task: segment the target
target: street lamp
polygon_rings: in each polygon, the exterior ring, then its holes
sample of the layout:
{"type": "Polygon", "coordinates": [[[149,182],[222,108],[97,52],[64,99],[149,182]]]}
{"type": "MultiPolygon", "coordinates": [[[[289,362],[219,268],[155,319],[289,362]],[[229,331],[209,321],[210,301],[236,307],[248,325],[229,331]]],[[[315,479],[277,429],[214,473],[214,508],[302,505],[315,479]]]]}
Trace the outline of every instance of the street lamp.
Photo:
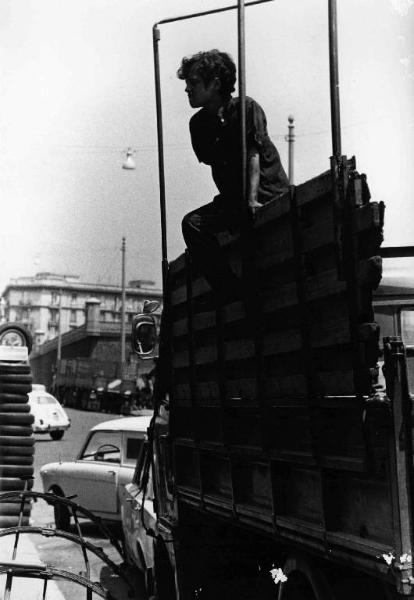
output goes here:
{"type": "Polygon", "coordinates": [[[126,170],[133,170],[137,167],[136,166],[133,156],[133,150],[132,148],[128,148],[126,152],[126,158],[122,165],[122,168],[126,170]]]}

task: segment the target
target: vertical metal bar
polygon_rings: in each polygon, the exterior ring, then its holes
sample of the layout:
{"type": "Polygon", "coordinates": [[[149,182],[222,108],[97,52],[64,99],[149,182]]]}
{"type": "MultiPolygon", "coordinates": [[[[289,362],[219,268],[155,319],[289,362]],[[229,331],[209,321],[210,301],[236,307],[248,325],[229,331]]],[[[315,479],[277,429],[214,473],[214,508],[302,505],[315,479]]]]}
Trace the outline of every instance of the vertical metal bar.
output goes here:
{"type": "Polygon", "coordinates": [[[247,175],[246,171],[247,167],[246,129],[246,105],[245,50],[245,7],[244,0],[238,0],[238,69],[239,91],[240,117],[240,139],[241,157],[242,209],[242,214],[247,215],[247,175]]]}
{"type": "Polygon", "coordinates": [[[398,592],[405,595],[412,594],[413,567],[412,563],[413,533],[412,507],[413,503],[413,481],[412,464],[413,448],[411,419],[412,403],[408,387],[406,352],[404,345],[399,337],[384,338],[384,351],[386,384],[387,396],[391,399],[392,423],[390,441],[390,483],[394,517],[395,553],[394,573],[398,592]]]}
{"type": "Polygon", "coordinates": [[[168,270],[167,243],[166,220],[166,206],[165,183],[164,151],[163,138],[162,108],[161,95],[159,50],[160,32],[158,26],[154,24],[153,31],[153,45],[154,67],[156,102],[157,126],[158,150],[159,177],[160,197],[161,230],[162,244],[162,271],[163,301],[165,307],[166,301],[167,280],[168,270]]]}
{"type": "Polygon", "coordinates": [[[341,154],[341,137],[340,114],[339,85],[338,54],[337,25],[337,9],[336,0],[328,0],[329,37],[329,53],[330,75],[331,120],[332,142],[332,151],[333,155],[339,157],[341,154]]]}
{"type": "Polygon", "coordinates": [[[122,293],[121,303],[122,301],[121,314],[121,380],[123,377],[123,371],[125,360],[125,330],[126,302],[125,279],[125,252],[126,248],[125,241],[125,237],[122,237],[122,244],[121,248],[122,258],[122,281],[121,285],[122,293]]]}
{"type": "Polygon", "coordinates": [[[291,114],[288,118],[289,125],[288,126],[288,134],[286,138],[288,142],[288,176],[290,185],[293,185],[294,181],[294,143],[295,139],[294,128],[295,128],[294,123],[294,119],[291,114]]]}

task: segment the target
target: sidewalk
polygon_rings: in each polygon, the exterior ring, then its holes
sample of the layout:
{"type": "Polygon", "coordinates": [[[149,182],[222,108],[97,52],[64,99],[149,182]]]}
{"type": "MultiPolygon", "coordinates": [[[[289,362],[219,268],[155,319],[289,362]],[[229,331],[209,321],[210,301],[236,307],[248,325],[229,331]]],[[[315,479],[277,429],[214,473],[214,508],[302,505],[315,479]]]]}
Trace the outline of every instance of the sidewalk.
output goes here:
{"type": "MultiPolygon", "coordinates": [[[[41,560],[39,552],[31,536],[23,533],[19,538],[15,562],[12,559],[13,550],[15,539],[15,535],[0,538],[0,563],[6,563],[27,564],[46,567],[45,562],[41,560]]],[[[37,578],[13,577],[10,600],[43,600],[43,580],[37,578]]],[[[74,583],[61,583],[65,593],[60,590],[55,580],[48,580],[46,600],[65,600],[85,597],[86,589],[74,583]]],[[[103,584],[117,600],[130,600],[127,586],[119,577],[111,573],[103,584]]],[[[0,600],[4,600],[7,574],[0,574],[0,600]]],[[[137,581],[134,587],[137,598],[141,597],[142,584],[137,581]]],[[[99,579],[94,572],[91,580],[95,581],[99,579]]],[[[66,568],[62,565],[55,565],[59,568],[66,568]]],[[[133,581],[135,575],[130,574],[133,581]]],[[[99,597],[93,594],[94,599],[99,597]]]]}
{"type": "MultiPolygon", "coordinates": [[[[7,536],[0,539],[0,562],[12,563],[12,562],[28,564],[44,565],[40,559],[38,551],[29,535],[25,534],[19,537],[16,556],[16,560],[12,561],[13,548],[15,540],[15,536],[7,536]]],[[[10,600],[41,600],[43,596],[43,581],[36,578],[31,578],[13,577],[10,600]]],[[[46,600],[65,600],[55,581],[48,581],[46,600]]],[[[0,575],[0,600],[3,600],[5,594],[6,580],[6,574],[0,575]]]]}

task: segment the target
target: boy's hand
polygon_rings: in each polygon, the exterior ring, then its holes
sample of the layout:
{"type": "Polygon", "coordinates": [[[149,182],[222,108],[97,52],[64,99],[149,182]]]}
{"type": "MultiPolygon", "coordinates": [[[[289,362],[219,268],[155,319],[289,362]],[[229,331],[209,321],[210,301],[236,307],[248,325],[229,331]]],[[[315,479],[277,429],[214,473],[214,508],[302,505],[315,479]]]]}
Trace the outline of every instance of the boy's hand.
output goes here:
{"type": "Polygon", "coordinates": [[[250,214],[254,216],[258,209],[262,207],[262,206],[263,205],[256,201],[249,201],[248,206],[250,214]]]}

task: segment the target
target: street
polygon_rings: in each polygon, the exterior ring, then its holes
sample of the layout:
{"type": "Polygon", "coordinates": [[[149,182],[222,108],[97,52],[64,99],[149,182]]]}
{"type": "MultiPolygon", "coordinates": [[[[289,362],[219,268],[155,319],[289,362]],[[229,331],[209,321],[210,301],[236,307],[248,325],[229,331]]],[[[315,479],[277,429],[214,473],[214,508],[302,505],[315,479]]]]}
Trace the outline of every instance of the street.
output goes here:
{"type": "MultiPolygon", "coordinates": [[[[49,435],[36,435],[35,460],[35,473],[34,490],[42,493],[43,489],[39,473],[41,466],[49,462],[73,460],[76,456],[90,428],[96,424],[116,417],[116,415],[80,411],[73,409],[65,408],[71,420],[71,426],[61,441],[52,441],[49,435]]],[[[32,539],[38,550],[42,561],[55,567],[72,571],[77,574],[85,571],[85,565],[80,546],[62,538],[33,535],[32,539]]],[[[92,581],[99,582],[117,599],[122,600],[128,598],[127,587],[118,576],[112,573],[109,567],[96,556],[89,551],[88,555],[90,563],[92,581]]],[[[120,556],[108,540],[104,538],[93,524],[87,521],[82,521],[82,528],[86,539],[99,547],[118,565],[121,561],[120,556]]],[[[54,520],[53,507],[47,505],[42,499],[33,504],[32,512],[33,526],[54,527],[54,520]]],[[[70,582],[59,581],[58,586],[66,600],[72,600],[86,596],[86,589],[70,582]]],[[[145,596],[137,576],[130,574],[134,582],[135,596],[136,600],[143,600],[145,596]]],[[[120,536],[121,532],[120,527],[114,529],[120,536]]],[[[76,533],[73,524],[71,532],[76,533]]]]}

